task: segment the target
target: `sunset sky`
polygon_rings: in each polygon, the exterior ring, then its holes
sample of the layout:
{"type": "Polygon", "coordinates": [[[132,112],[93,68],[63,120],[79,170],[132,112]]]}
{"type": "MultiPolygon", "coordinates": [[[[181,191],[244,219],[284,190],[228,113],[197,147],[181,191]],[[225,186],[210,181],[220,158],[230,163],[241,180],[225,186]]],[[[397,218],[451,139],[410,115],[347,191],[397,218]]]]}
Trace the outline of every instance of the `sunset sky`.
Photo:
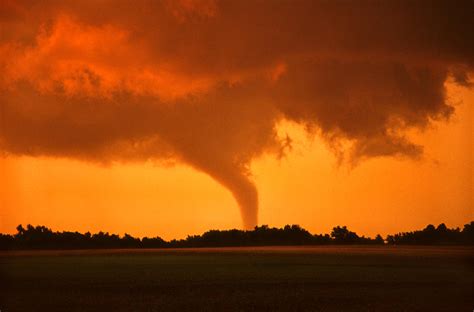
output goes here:
{"type": "Polygon", "coordinates": [[[422,228],[428,223],[460,226],[474,219],[473,154],[474,79],[473,2],[393,1],[233,1],[191,0],[169,1],[0,1],[0,227],[1,233],[14,233],[17,224],[40,224],[59,230],[124,233],[172,239],[213,229],[252,228],[257,224],[276,226],[296,223],[315,233],[327,233],[335,225],[346,225],[357,233],[372,236],[422,228]]]}

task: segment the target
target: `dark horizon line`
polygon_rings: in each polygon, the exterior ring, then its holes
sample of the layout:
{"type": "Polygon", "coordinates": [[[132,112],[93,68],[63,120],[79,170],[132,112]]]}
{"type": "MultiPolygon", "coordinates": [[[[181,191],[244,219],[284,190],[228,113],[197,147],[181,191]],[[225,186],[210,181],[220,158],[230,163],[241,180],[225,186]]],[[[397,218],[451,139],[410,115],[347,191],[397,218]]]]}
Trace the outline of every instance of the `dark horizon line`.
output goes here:
{"type": "MultiPolygon", "coordinates": [[[[232,228],[224,229],[212,228],[207,230],[201,234],[189,234],[184,238],[173,238],[168,241],[178,241],[183,240],[191,236],[195,236],[204,235],[205,233],[217,231],[218,232],[226,232],[233,231],[248,232],[252,232],[258,229],[264,228],[273,229],[283,229],[288,226],[291,227],[295,226],[300,228],[305,231],[306,231],[312,235],[327,235],[324,233],[319,234],[310,232],[298,224],[287,224],[281,227],[275,227],[268,224],[263,224],[261,225],[257,225],[252,229],[246,229],[232,228]]],[[[97,232],[93,233],[89,230],[85,232],[75,231],[69,230],[55,231],[51,228],[43,225],[33,225],[29,223],[25,226],[28,227],[30,226],[35,228],[42,227],[51,231],[54,233],[78,233],[84,235],[88,233],[92,235],[102,233],[122,237],[126,236],[130,236],[141,240],[145,238],[151,238],[162,237],[158,235],[150,237],[146,235],[141,237],[139,236],[135,237],[125,231],[123,235],[100,230],[97,232]]],[[[462,229],[460,226],[455,226],[451,228],[447,227],[445,222],[439,223],[437,227],[434,224],[428,223],[423,230],[427,228],[432,226],[436,228],[440,226],[444,226],[449,230],[458,230],[462,231],[464,227],[472,225],[474,222],[474,220],[468,222],[464,224],[462,229]]],[[[400,234],[410,233],[422,230],[416,228],[415,230],[399,231],[392,234],[387,234],[386,237],[395,235],[400,234]]],[[[0,236],[13,236],[18,234],[19,227],[23,227],[23,223],[21,223],[15,228],[18,232],[14,234],[10,233],[4,233],[0,232],[0,236]]],[[[336,225],[333,229],[338,227],[345,228],[349,227],[346,225],[336,225]]],[[[363,235],[359,237],[371,238],[372,237],[363,235]]],[[[374,236],[383,236],[378,233],[374,236]]]]}
{"type": "Polygon", "coordinates": [[[424,229],[387,235],[385,239],[379,234],[374,238],[361,236],[351,231],[345,226],[337,226],[333,228],[330,234],[313,234],[298,225],[287,225],[281,228],[271,227],[267,225],[257,226],[252,230],[209,230],[200,235],[189,235],[184,239],[174,239],[167,241],[158,236],[150,237],[136,238],[126,233],[122,236],[101,231],[94,234],[65,231],[55,232],[44,226],[33,226],[29,224],[25,228],[20,224],[17,228],[17,234],[0,234],[0,250],[29,249],[65,249],[130,248],[175,248],[198,247],[227,247],[248,246],[321,245],[354,244],[371,245],[474,245],[474,220],[462,228],[448,228],[443,222],[436,227],[430,223],[424,229]]]}

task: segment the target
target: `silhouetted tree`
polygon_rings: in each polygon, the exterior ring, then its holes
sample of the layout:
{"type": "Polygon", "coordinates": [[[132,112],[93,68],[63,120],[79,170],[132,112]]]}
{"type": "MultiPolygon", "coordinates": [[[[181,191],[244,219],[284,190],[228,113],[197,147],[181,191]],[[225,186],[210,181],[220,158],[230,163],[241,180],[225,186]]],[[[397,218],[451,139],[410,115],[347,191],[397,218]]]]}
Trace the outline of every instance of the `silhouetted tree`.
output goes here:
{"type": "Polygon", "coordinates": [[[346,226],[341,227],[337,226],[338,227],[334,227],[331,233],[331,236],[334,240],[336,244],[352,244],[357,243],[358,239],[359,239],[358,235],[354,232],[349,231],[346,226]]]}
{"type": "Polygon", "coordinates": [[[377,234],[376,238],[375,239],[375,243],[378,244],[384,244],[384,240],[380,234],[377,234]]]}
{"type": "Polygon", "coordinates": [[[474,245],[474,221],[471,221],[469,224],[465,224],[462,233],[462,239],[463,243],[467,244],[474,245]]]}

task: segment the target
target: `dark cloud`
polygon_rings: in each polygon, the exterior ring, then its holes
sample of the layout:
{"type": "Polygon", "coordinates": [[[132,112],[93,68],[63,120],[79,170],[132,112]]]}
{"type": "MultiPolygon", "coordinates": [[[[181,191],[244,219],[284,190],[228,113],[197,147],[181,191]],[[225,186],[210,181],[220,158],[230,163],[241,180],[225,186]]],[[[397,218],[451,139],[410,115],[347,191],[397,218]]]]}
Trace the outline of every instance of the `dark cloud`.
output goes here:
{"type": "Polygon", "coordinates": [[[400,155],[419,158],[423,147],[409,141],[404,134],[408,128],[425,128],[433,121],[449,118],[454,110],[445,97],[445,81],[452,76],[457,84],[470,87],[469,75],[474,65],[474,43],[472,39],[474,1],[461,1],[454,4],[433,1],[391,2],[362,1],[357,3],[338,1],[217,1],[198,0],[129,2],[125,1],[51,1],[39,3],[4,1],[0,5],[0,110],[0,148],[5,154],[61,156],[99,162],[157,160],[182,162],[208,174],[232,192],[242,210],[244,225],[250,228],[257,223],[258,195],[249,170],[251,160],[265,153],[272,153],[278,157],[290,141],[277,135],[276,126],[283,119],[296,122],[322,135],[341,158],[353,163],[368,157],[400,155]],[[341,142],[350,142],[350,149],[341,149],[341,142]]]}

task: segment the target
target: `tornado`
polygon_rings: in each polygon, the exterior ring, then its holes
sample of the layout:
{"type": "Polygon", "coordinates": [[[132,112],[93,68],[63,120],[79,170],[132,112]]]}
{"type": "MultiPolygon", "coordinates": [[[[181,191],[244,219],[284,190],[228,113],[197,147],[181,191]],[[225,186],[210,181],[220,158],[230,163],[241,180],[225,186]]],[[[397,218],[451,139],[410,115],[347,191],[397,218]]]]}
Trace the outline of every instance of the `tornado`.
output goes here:
{"type": "Polygon", "coordinates": [[[226,175],[222,175],[218,173],[219,172],[210,174],[214,179],[231,192],[239,207],[241,215],[243,228],[247,230],[254,229],[258,224],[258,194],[257,189],[254,183],[247,174],[235,170],[235,171],[226,175]]]}
{"type": "Polygon", "coordinates": [[[185,162],[189,164],[197,170],[205,173],[231,193],[239,207],[241,216],[243,229],[248,230],[254,229],[258,224],[258,191],[256,186],[252,179],[248,169],[248,165],[234,163],[230,161],[229,157],[223,157],[223,155],[213,155],[219,157],[207,158],[200,157],[195,153],[191,158],[187,158],[185,162]]]}

